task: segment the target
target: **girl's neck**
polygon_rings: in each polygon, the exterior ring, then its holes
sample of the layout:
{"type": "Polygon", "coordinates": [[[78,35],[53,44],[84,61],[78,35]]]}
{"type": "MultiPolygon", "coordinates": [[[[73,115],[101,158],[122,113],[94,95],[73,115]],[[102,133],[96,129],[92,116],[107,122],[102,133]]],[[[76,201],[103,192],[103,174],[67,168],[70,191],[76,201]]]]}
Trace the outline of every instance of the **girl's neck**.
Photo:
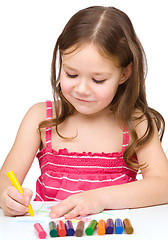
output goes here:
{"type": "Polygon", "coordinates": [[[102,110],[102,111],[94,113],[95,114],[82,114],[76,111],[74,112],[74,116],[81,120],[88,122],[93,122],[98,121],[111,119],[113,117],[114,119],[114,113],[110,110],[109,106],[108,108],[102,110]]]}

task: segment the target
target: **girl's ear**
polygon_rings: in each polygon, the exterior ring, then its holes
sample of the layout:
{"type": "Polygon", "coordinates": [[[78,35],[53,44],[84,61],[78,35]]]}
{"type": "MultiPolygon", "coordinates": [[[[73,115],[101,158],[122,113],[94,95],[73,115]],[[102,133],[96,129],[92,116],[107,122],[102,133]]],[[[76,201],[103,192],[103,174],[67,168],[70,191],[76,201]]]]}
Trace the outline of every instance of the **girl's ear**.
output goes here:
{"type": "Polygon", "coordinates": [[[127,67],[124,68],[123,71],[120,81],[120,84],[123,84],[130,76],[132,72],[132,62],[128,64],[127,67]]]}

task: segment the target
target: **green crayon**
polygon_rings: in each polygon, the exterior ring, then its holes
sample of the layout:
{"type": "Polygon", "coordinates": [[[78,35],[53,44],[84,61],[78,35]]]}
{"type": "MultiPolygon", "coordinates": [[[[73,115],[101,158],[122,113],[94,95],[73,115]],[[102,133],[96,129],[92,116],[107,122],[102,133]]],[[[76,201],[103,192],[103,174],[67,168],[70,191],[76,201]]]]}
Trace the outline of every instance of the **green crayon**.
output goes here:
{"type": "Polygon", "coordinates": [[[90,236],[91,234],[92,236],[97,225],[97,221],[96,220],[92,220],[88,226],[85,231],[86,235],[90,236]]]}
{"type": "Polygon", "coordinates": [[[58,236],[58,232],[56,227],[56,223],[52,221],[49,223],[50,235],[52,237],[57,237],[58,236]]]}

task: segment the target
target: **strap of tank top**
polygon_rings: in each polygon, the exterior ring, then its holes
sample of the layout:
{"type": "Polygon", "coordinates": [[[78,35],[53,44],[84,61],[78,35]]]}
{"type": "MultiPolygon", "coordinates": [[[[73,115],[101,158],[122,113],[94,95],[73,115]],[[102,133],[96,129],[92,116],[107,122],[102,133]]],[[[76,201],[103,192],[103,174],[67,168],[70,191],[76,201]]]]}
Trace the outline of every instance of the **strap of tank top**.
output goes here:
{"type": "MultiPolygon", "coordinates": [[[[50,101],[46,101],[46,120],[52,119],[52,102],[50,101]]],[[[46,147],[51,147],[51,127],[47,127],[46,130],[46,147]]]]}
{"type": "Polygon", "coordinates": [[[123,146],[122,150],[124,151],[127,146],[128,146],[129,142],[129,132],[125,126],[123,133],[123,146]]]}

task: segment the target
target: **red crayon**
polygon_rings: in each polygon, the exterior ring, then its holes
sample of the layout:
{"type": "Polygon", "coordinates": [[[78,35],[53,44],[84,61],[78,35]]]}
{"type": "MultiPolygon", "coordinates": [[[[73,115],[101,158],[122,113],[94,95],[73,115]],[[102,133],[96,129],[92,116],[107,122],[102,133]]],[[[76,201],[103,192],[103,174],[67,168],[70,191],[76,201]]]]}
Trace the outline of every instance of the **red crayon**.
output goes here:
{"type": "Polygon", "coordinates": [[[36,231],[36,233],[40,239],[45,239],[47,236],[47,234],[42,227],[40,223],[36,223],[35,225],[34,223],[34,227],[36,231]]]}
{"type": "Polygon", "coordinates": [[[63,221],[59,221],[57,225],[58,234],[61,238],[62,237],[66,236],[66,231],[65,226],[63,221]]]}

